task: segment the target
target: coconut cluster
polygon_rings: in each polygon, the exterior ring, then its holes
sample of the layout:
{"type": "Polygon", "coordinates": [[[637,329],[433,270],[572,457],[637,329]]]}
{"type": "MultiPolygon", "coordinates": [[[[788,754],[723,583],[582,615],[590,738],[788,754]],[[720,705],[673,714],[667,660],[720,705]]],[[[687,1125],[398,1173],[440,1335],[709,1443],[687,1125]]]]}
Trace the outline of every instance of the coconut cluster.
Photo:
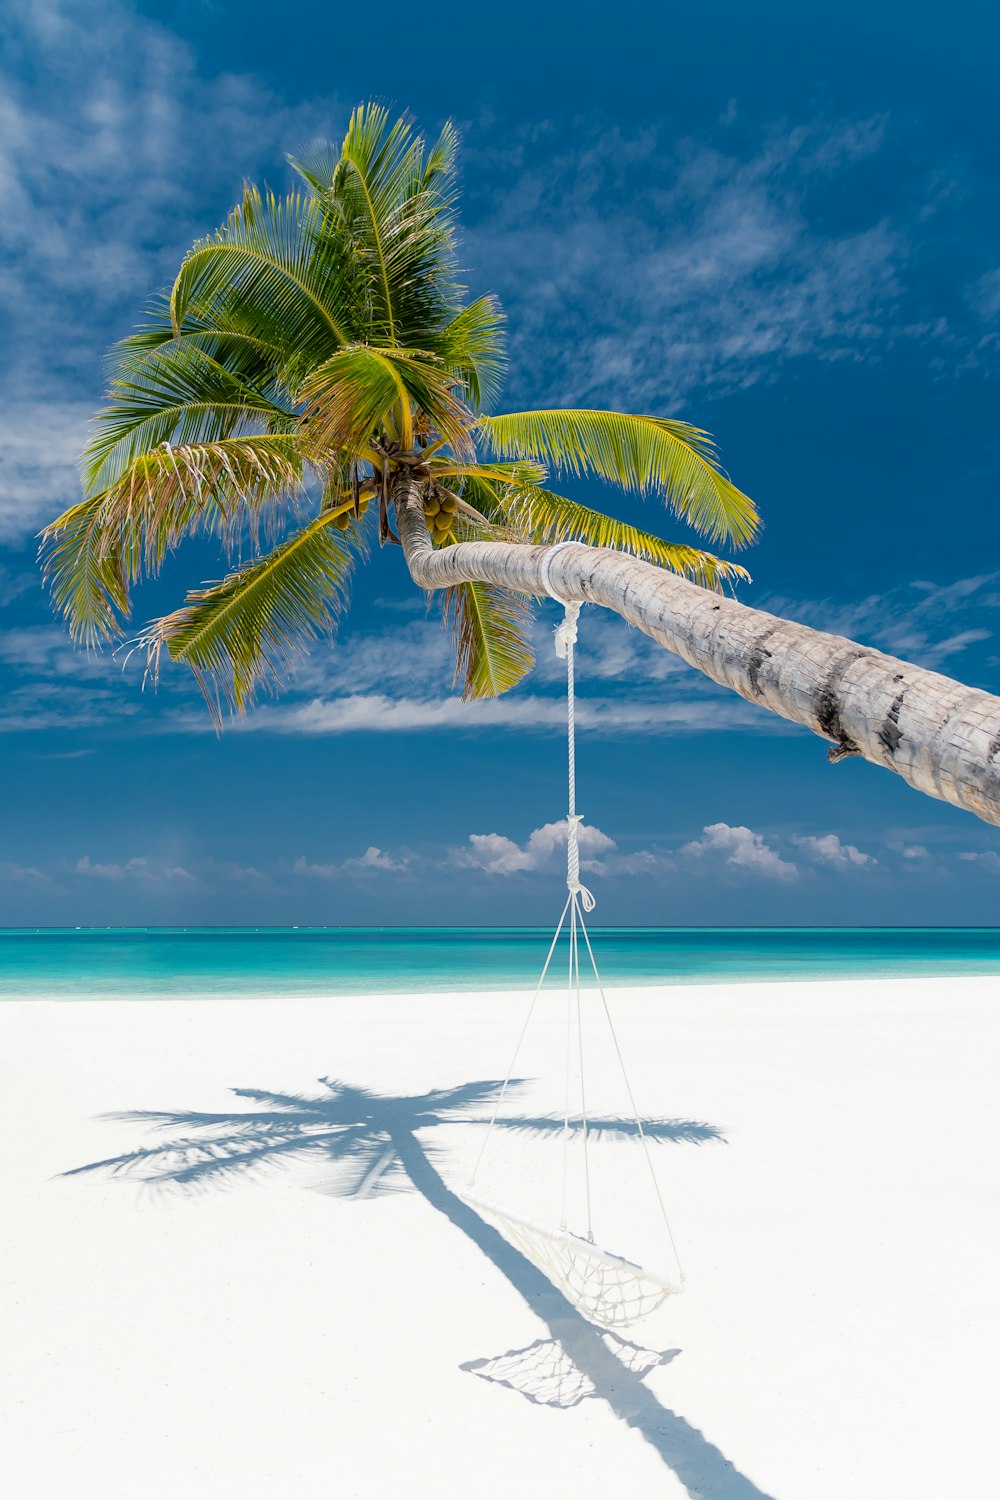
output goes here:
{"type": "MultiPolygon", "coordinates": [[[[354,518],[354,513],[352,509],[343,512],[333,520],[333,526],[340,531],[346,531],[354,518]]],[[[370,503],[372,497],[370,492],[366,493],[362,490],[358,502],[358,518],[363,517],[370,503]]]]}
{"type": "Polygon", "coordinates": [[[427,522],[432,538],[436,543],[441,544],[452,535],[458,503],[452,496],[439,496],[432,493],[425,498],[424,509],[427,522]]]}

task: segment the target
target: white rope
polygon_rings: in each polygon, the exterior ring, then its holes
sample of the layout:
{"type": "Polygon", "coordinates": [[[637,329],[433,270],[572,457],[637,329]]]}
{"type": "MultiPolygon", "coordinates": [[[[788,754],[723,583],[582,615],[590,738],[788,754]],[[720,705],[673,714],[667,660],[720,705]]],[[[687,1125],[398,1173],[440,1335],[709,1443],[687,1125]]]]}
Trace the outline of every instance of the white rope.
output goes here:
{"type": "Polygon", "coordinates": [[[541,561],[540,572],[543,591],[557,602],[565,606],[568,602],[555,592],[551,584],[551,566],[556,554],[565,547],[579,544],[571,540],[564,540],[554,544],[547,549],[541,561]]]}
{"type": "Polygon", "coordinates": [[[494,1128],[510,1084],[519,1054],[541,991],[572,900],[569,896],[564,907],[553,937],[541,974],[530,1003],[499,1093],[489,1124],[469,1178],[469,1186],[473,1188],[486,1151],[490,1136],[494,1128]]]}
{"type": "Polygon", "coordinates": [[[604,989],[597,967],[587,930],[581,918],[580,922],[606,1019],[620,1067],[623,1080],[644,1153],[647,1166],[666,1232],[677,1268],[680,1282],[684,1284],[685,1274],[651,1157],[648,1138],[643,1128],[641,1117],[636,1103],[604,989]]]}
{"type": "Polygon", "coordinates": [[[574,650],[577,640],[580,603],[563,599],[551,586],[550,569],[555,552],[573,542],[560,542],[547,550],[541,564],[541,580],[546,593],[563,606],[564,618],[555,631],[555,654],[567,664],[568,809],[567,816],[567,898],[469,1181],[473,1187],[512,1077],[514,1067],[568,915],[569,948],[567,983],[565,1086],[562,1138],[562,1181],[559,1235],[477,1199],[471,1200],[500,1218],[517,1246],[533,1257],[588,1315],[607,1326],[622,1325],[650,1311],[680,1286],[594,1246],[589,1165],[589,1125],[585,1092],[579,941],[582,933],[657,1200],[681,1285],[684,1273],[616,1033],[583,916],[596,906],[594,895],[580,882],[579,826],[584,816],[576,810],[574,650]],[[587,1241],[568,1233],[567,1223],[574,1014],[582,1121],[587,1241]],[[538,1255],[539,1235],[547,1237],[548,1249],[538,1255]]]}

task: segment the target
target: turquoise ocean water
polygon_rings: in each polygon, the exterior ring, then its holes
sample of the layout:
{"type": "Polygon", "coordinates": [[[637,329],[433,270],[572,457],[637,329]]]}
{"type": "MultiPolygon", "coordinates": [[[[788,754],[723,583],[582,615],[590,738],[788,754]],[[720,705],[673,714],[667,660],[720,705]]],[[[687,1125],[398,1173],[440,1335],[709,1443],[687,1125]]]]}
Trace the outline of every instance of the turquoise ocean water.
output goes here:
{"type": "MultiPolygon", "coordinates": [[[[40,996],[134,998],[320,995],[532,987],[552,936],[541,929],[287,928],[158,928],[152,929],[0,929],[0,1000],[40,996]]],[[[594,950],[606,984],[692,983],[858,977],[1000,975],[1000,929],[764,929],[594,928],[594,950]]]]}

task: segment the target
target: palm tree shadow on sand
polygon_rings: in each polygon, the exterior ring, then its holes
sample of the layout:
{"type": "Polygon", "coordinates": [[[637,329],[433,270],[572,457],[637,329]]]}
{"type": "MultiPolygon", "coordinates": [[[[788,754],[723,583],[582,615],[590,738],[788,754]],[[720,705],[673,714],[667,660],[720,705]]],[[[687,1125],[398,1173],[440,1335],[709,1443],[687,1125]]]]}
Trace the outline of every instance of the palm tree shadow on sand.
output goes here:
{"type": "MultiPolygon", "coordinates": [[[[131,1110],[110,1116],[168,1133],[171,1138],[67,1171],[66,1177],[96,1172],[132,1177],[155,1187],[207,1191],[261,1170],[295,1163],[322,1168],[321,1188],[344,1198],[365,1198],[387,1190],[415,1190],[470,1240],[492,1263],[548,1328],[549,1338],[490,1359],[471,1361],[461,1367],[474,1375],[518,1391],[540,1404],[570,1407],[585,1399],[598,1399],[653,1447],[693,1500],[769,1500],[763,1493],[693,1426],[661,1404],[643,1382],[652,1369],[671,1360],[679,1351],[656,1353],[604,1332],[581,1315],[542,1272],[448,1186],[435,1163],[439,1152],[419,1135],[443,1124],[482,1127],[501,1090],[499,1081],[481,1081],[410,1097],[386,1096],[322,1077],[323,1092],[313,1097],[251,1089],[232,1090],[253,1108],[220,1113],[131,1110]]],[[[716,1127],[696,1121],[656,1119],[643,1123],[647,1136],[654,1141],[698,1144],[722,1138],[716,1127]]],[[[559,1132],[563,1121],[540,1116],[498,1118],[498,1128],[541,1136],[559,1132]]],[[[619,1136],[636,1133],[633,1121],[600,1118],[590,1123],[596,1134],[619,1136]]]]}

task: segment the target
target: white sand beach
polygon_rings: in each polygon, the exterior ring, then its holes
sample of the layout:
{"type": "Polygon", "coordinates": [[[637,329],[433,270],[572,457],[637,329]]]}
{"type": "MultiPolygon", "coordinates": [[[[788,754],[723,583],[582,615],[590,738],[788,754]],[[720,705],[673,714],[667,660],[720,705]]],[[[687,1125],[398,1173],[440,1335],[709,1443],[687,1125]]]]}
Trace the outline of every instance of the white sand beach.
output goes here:
{"type": "MultiPolygon", "coordinates": [[[[614,1343],[560,1308],[447,1190],[462,1190],[488,1111],[476,1082],[501,1079],[527,999],[522,993],[258,1002],[11,1002],[0,1006],[3,1183],[1,1441],[4,1492],[21,1500],[67,1495],[115,1500],[279,1500],[320,1487],[339,1497],[655,1497],[910,1500],[984,1493],[992,1486],[1000,1334],[997,1050],[1000,979],[641,988],[611,995],[640,1108],[666,1124],[653,1155],[689,1276],[686,1290],[614,1343]],[[140,1175],[65,1171],[153,1146],[140,1175]],[[113,1111],[170,1112],[162,1124],[97,1118],[113,1111]],[[366,1095],[338,1093],[319,1079],[339,1079],[366,1095]],[[237,1151],[243,1170],[209,1169],[237,1151]],[[184,1113],[221,1116],[209,1127],[184,1113]]],[[[555,1002],[533,1029],[505,1120],[534,1119],[534,1129],[501,1125],[492,1137],[480,1189],[529,1214],[558,1219],[559,1141],[561,1008],[555,1002]]],[[[635,1137],[611,1133],[591,1151],[597,1238],[622,1254],[667,1260],[635,1137]]],[[[590,1112],[618,1116],[625,1106],[613,1055],[596,1026],[587,1068],[590,1112]]]]}

